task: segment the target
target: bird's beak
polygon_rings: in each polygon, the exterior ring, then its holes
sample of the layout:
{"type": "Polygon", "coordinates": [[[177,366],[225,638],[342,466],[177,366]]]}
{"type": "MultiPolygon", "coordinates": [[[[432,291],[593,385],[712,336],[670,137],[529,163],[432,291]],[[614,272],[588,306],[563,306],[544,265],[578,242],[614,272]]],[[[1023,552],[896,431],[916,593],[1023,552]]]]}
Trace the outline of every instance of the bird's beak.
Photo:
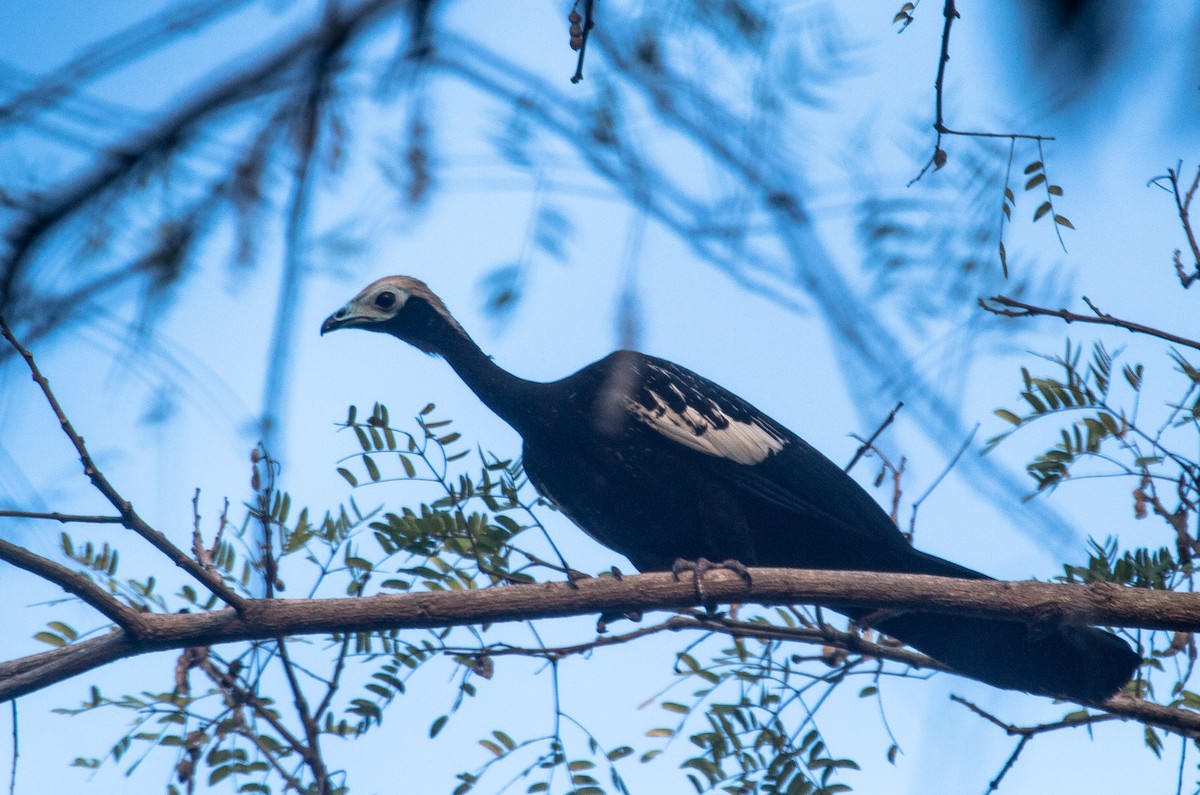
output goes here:
{"type": "Polygon", "coordinates": [[[320,333],[322,335],[332,331],[354,325],[355,316],[350,305],[346,305],[325,319],[321,326],[320,333]]]}

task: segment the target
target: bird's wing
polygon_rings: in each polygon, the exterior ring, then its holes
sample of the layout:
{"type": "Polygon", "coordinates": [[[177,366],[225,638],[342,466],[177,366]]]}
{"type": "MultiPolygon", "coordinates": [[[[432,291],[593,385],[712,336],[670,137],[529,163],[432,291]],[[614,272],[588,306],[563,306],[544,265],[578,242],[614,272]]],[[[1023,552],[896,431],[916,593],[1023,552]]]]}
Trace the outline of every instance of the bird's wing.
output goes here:
{"type": "Polygon", "coordinates": [[[638,378],[631,379],[624,399],[628,417],[666,439],[704,455],[696,460],[714,476],[744,492],[795,515],[806,523],[816,522],[832,531],[872,544],[907,544],[899,530],[875,500],[850,476],[811,445],[743,399],[711,381],[672,362],[640,355],[635,362],[638,378]]]}
{"type": "Polygon", "coordinates": [[[625,408],[634,419],[671,440],[701,453],[745,465],[758,464],[781,451],[795,436],[746,402],[714,383],[673,363],[645,356],[639,363],[639,376],[624,396],[625,408]]]}

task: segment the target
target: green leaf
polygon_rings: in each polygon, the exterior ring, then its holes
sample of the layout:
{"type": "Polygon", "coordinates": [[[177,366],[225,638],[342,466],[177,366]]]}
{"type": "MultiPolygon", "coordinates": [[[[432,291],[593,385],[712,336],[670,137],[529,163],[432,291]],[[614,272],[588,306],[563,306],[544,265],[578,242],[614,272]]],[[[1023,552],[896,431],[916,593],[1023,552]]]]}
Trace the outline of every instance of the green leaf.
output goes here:
{"type": "Polygon", "coordinates": [[[68,644],[65,639],[54,633],[44,631],[36,633],[33,638],[51,646],[62,647],[68,644]]]}
{"type": "Polygon", "coordinates": [[[340,467],[336,470],[349,484],[352,487],[356,487],[358,484],[356,477],[347,469],[340,467]]]}
{"type": "Polygon", "coordinates": [[[1024,168],[1024,173],[1027,175],[1042,169],[1044,164],[1040,161],[1034,161],[1024,168]]]}
{"type": "Polygon", "coordinates": [[[1039,220],[1051,211],[1051,203],[1048,201],[1044,202],[1038,207],[1033,216],[1033,221],[1035,222],[1039,220]]]}
{"type": "Polygon", "coordinates": [[[1046,182],[1046,178],[1044,173],[1039,173],[1027,181],[1025,185],[1025,190],[1028,191],[1046,182]]]}
{"type": "Polygon", "coordinates": [[[1047,191],[1050,195],[1059,196],[1063,196],[1063,190],[1061,186],[1055,185],[1048,185],[1047,191]]]}
{"type": "Polygon", "coordinates": [[[994,411],[997,416],[1015,426],[1020,426],[1023,421],[1019,416],[1008,410],[1001,408],[994,411]]]}
{"type": "Polygon", "coordinates": [[[362,457],[365,467],[370,478],[374,482],[379,482],[381,478],[380,472],[377,466],[371,457],[364,454],[362,457]]]}
{"type": "Polygon", "coordinates": [[[1054,217],[1055,222],[1059,225],[1067,228],[1074,229],[1075,228],[1068,218],[1060,214],[1056,214],[1054,217]]]}
{"type": "Polygon", "coordinates": [[[430,738],[436,737],[442,730],[448,721],[448,716],[442,715],[433,722],[430,728],[429,734],[430,738]]]}

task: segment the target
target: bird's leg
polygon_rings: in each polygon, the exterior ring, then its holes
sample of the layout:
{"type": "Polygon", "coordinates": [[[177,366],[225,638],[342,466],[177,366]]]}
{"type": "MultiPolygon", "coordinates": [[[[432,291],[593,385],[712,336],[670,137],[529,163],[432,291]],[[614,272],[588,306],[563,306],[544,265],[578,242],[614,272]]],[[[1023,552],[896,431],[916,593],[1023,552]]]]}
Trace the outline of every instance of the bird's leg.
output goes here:
{"type": "MultiPolygon", "coordinates": [[[[621,612],[607,612],[603,613],[598,617],[596,629],[598,634],[604,634],[608,628],[608,624],[616,620],[627,619],[636,622],[641,622],[643,615],[641,611],[632,610],[621,612]]],[[[614,579],[619,582],[623,580],[624,575],[617,566],[612,566],[609,571],[614,579]]]]}
{"type": "Polygon", "coordinates": [[[743,579],[747,585],[752,585],[751,576],[746,566],[737,560],[729,559],[716,563],[701,557],[694,561],[687,560],[682,558],[676,559],[672,567],[672,573],[675,579],[679,580],[682,572],[692,571],[694,587],[697,595],[710,615],[715,614],[714,606],[710,604],[703,584],[703,577],[707,572],[718,569],[725,569],[733,572],[743,579]]]}

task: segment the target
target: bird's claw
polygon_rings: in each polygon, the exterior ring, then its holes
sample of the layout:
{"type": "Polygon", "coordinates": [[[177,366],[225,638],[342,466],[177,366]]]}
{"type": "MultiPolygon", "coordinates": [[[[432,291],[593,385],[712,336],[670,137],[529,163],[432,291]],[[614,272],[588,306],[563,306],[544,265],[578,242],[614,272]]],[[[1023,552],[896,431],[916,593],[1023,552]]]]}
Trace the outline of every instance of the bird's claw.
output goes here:
{"type": "Polygon", "coordinates": [[[641,611],[631,610],[622,612],[605,612],[600,615],[597,620],[596,630],[598,634],[603,634],[607,632],[608,626],[612,622],[623,619],[639,622],[642,620],[643,615],[641,611]]]}
{"type": "Polygon", "coordinates": [[[703,577],[707,572],[718,569],[726,569],[736,574],[744,580],[748,586],[752,584],[750,572],[745,565],[735,559],[729,559],[716,563],[701,557],[693,561],[680,558],[675,561],[672,567],[672,573],[675,579],[679,580],[683,572],[692,572],[694,588],[699,599],[711,613],[712,611],[703,583],[703,577]]]}
{"type": "Polygon", "coordinates": [[[577,582],[581,580],[591,579],[592,576],[584,572],[569,568],[566,571],[568,585],[573,588],[578,588],[577,582]]]}

